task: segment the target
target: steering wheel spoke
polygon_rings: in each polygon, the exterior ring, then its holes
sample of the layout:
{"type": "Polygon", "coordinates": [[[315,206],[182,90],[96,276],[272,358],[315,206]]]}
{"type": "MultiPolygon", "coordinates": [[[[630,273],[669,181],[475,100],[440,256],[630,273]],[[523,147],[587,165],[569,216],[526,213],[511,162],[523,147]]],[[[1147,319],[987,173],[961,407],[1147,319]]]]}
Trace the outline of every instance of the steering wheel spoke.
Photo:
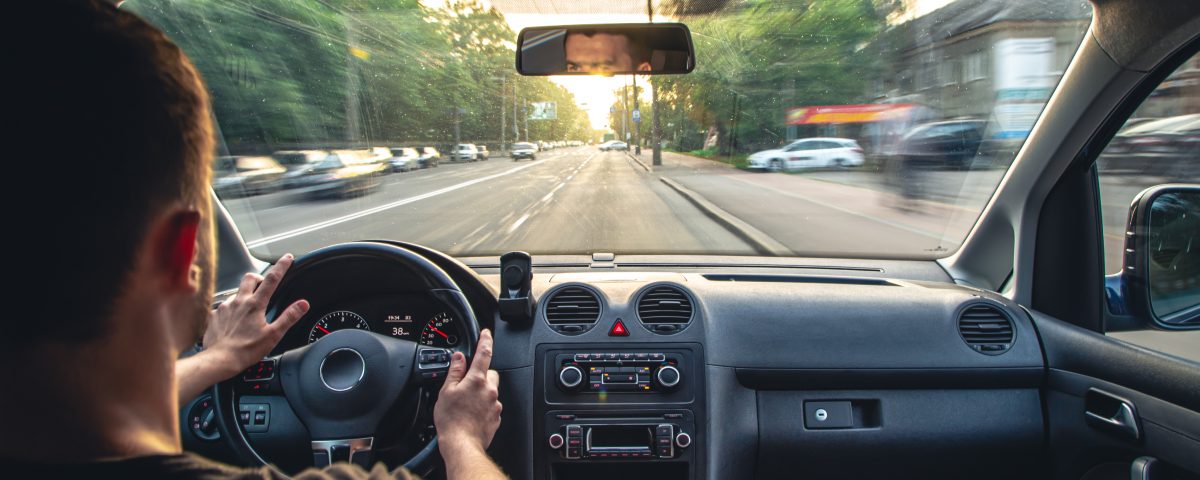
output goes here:
{"type": "Polygon", "coordinates": [[[330,440],[315,440],[311,442],[313,458],[313,465],[318,468],[327,466],[332,463],[345,462],[353,463],[369,471],[375,463],[374,444],[374,437],[354,438],[330,440]]]}

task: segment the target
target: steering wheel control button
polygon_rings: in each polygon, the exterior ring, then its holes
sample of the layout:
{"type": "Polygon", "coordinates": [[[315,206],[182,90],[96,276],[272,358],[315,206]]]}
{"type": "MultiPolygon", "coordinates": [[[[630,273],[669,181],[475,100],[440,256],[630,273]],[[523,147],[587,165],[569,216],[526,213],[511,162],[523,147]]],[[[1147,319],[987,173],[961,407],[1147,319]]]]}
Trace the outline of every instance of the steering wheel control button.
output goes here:
{"type": "Polygon", "coordinates": [[[421,370],[444,368],[448,368],[452,353],[450,350],[441,348],[421,348],[418,354],[418,366],[421,370]]]}
{"type": "Polygon", "coordinates": [[[255,433],[267,432],[270,419],[270,404],[248,404],[244,403],[239,405],[239,420],[246,432],[255,433]]]}
{"type": "Polygon", "coordinates": [[[243,381],[248,382],[253,382],[268,381],[274,378],[276,363],[274,359],[268,359],[251,366],[244,371],[242,377],[243,381]]]}
{"type": "Polygon", "coordinates": [[[560,370],[558,377],[561,386],[568,389],[573,389],[579,386],[582,382],[584,377],[582,371],[577,366],[569,365],[560,370]]]}
{"type": "Polygon", "coordinates": [[[681,377],[680,373],[676,367],[670,365],[666,365],[659,368],[655,373],[655,377],[660,386],[667,388],[672,388],[679,384],[681,377]]]}
{"type": "Polygon", "coordinates": [[[805,402],[804,408],[805,412],[805,427],[811,429],[841,429],[854,427],[852,403],[848,401],[817,401],[815,402],[805,402]]]}
{"type": "Polygon", "coordinates": [[[323,360],[319,370],[320,376],[324,385],[331,390],[339,392],[347,391],[359,384],[364,377],[366,369],[365,361],[359,352],[350,348],[339,348],[329,353],[323,360]]]}
{"type": "Polygon", "coordinates": [[[565,441],[563,436],[559,433],[555,433],[549,436],[548,443],[551,449],[560,449],[564,445],[565,441]]]}
{"type": "Polygon", "coordinates": [[[690,435],[684,432],[679,432],[675,437],[675,444],[680,448],[685,448],[689,447],[692,443],[692,439],[690,435]]]}
{"type": "Polygon", "coordinates": [[[622,320],[618,318],[614,323],[608,333],[609,336],[615,336],[626,337],[630,335],[629,331],[626,326],[622,320]]]}

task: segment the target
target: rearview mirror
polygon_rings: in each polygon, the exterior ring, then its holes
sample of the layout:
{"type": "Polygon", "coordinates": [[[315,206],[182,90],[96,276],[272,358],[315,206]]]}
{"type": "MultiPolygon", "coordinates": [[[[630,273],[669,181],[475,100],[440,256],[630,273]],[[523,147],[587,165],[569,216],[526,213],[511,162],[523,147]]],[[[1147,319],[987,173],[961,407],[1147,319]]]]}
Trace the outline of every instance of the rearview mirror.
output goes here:
{"type": "Polygon", "coordinates": [[[684,74],[692,71],[695,63],[690,33],[686,25],[679,23],[656,23],[652,24],[615,24],[532,27],[523,29],[519,34],[516,65],[519,74],[532,76],[563,75],[668,74],[684,74]]]}
{"type": "Polygon", "coordinates": [[[1131,206],[1125,240],[1125,256],[1121,275],[1126,303],[1131,314],[1152,320],[1160,329],[1189,329],[1200,328],[1200,185],[1162,185],[1147,189],[1139,194],[1131,206]]]}

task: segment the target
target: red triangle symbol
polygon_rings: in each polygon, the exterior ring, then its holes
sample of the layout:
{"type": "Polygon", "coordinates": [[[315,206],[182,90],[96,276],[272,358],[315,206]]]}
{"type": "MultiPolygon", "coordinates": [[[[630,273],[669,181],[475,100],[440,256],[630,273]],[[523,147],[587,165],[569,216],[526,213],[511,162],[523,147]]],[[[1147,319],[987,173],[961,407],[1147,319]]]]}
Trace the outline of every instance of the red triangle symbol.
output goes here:
{"type": "Polygon", "coordinates": [[[621,319],[617,319],[613,325],[609,332],[609,336],[629,336],[629,332],[621,319]]]}

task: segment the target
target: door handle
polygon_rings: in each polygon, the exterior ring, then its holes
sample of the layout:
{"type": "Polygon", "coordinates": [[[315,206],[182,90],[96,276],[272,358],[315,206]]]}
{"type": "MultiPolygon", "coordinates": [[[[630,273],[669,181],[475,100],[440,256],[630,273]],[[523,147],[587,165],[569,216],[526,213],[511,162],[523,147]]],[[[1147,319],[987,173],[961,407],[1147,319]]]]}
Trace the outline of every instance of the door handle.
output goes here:
{"type": "Polygon", "coordinates": [[[1090,388],[1085,396],[1085,418],[1088,424],[1135,441],[1140,440],[1140,430],[1135,407],[1133,403],[1120,397],[1095,388],[1090,388]]]}

